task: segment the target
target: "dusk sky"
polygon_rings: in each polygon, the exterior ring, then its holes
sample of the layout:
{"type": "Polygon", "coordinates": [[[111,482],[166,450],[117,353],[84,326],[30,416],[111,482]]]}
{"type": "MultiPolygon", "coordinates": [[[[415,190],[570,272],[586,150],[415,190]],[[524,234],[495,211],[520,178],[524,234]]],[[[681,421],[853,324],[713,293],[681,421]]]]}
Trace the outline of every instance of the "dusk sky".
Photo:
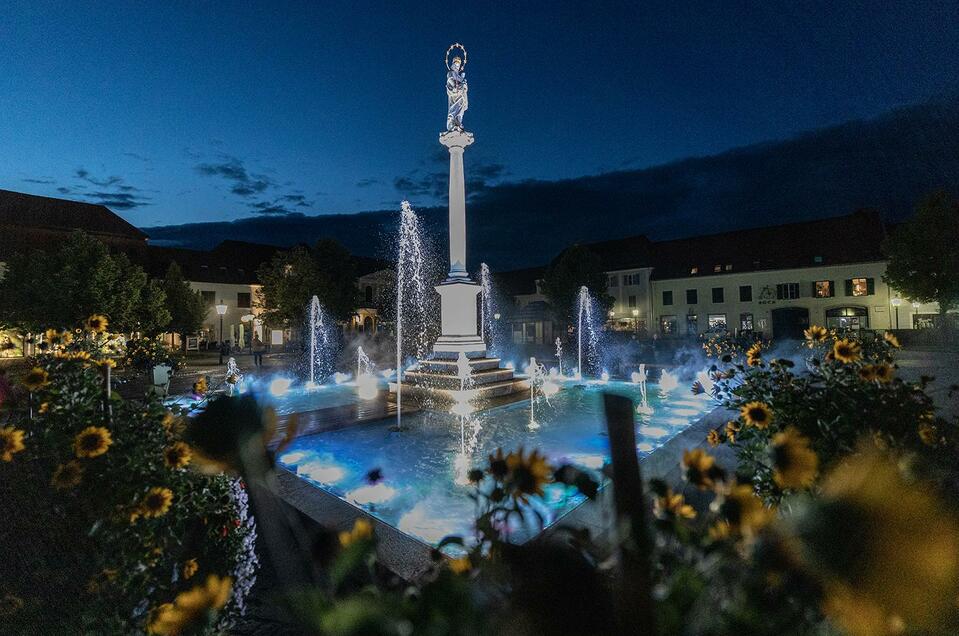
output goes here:
{"type": "Polygon", "coordinates": [[[473,3],[244,3],[104,2],[67,4],[34,1],[4,5],[0,22],[0,188],[104,203],[136,225],[150,226],[290,213],[319,214],[396,208],[404,197],[419,205],[437,204],[435,178],[445,170],[445,150],[436,142],[446,114],[444,51],[455,40],[467,45],[470,104],[464,123],[477,137],[467,156],[467,172],[493,183],[531,179],[551,180],[654,165],[689,156],[699,156],[883,112],[959,90],[959,5],[948,3],[799,3],[792,2],[698,3],[677,10],[672,3],[516,3],[489,8],[473,3]]]}

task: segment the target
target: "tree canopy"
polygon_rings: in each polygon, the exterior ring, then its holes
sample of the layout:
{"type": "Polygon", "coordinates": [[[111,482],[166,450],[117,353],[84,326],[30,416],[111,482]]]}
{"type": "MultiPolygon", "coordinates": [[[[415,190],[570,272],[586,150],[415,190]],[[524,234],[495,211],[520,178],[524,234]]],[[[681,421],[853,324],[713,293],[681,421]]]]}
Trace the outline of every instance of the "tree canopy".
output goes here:
{"type": "Polygon", "coordinates": [[[109,318],[111,330],[127,332],[159,333],[170,321],[170,314],[165,305],[166,297],[160,282],[149,280],[145,271],[123,254],[111,254],[107,246],[95,238],[77,231],[59,249],[49,252],[33,251],[14,254],[7,264],[7,269],[0,283],[0,323],[30,331],[36,331],[47,327],[72,328],[91,314],[104,314],[109,318]]]}
{"type": "Polygon", "coordinates": [[[959,203],[951,196],[943,192],[938,192],[923,199],[910,219],[894,230],[882,247],[889,260],[884,277],[885,282],[911,300],[925,303],[938,302],[941,314],[959,305],[959,203]]]}
{"type": "Polygon", "coordinates": [[[347,319],[355,309],[357,296],[355,267],[349,252],[340,244],[332,240],[320,240],[312,250],[302,246],[276,254],[272,260],[262,265],[257,273],[262,286],[257,295],[257,304],[265,310],[265,319],[268,323],[294,326],[303,325],[311,297],[315,294],[330,314],[341,320],[347,319]]]}
{"type": "Polygon", "coordinates": [[[202,326],[208,310],[200,292],[192,289],[189,284],[184,278],[180,266],[174,261],[169,266],[162,284],[166,300],[165,306],[171,317],[167,330],[180,335],[184,348],[186,336],[198,332],[202,326]]]}
{"type": "Polygon", "coordinates": [[[543,292],[552,308],[556,318],[568,324],[573,324],[576,311],[576,300],[581,286],[586,286],[603,307],[609,306],[609,298],[606,293],[608,280],[599,257],[585,246],[574,245],[562,252],[551,264],[546,272],[543,283],[543,292]]]}

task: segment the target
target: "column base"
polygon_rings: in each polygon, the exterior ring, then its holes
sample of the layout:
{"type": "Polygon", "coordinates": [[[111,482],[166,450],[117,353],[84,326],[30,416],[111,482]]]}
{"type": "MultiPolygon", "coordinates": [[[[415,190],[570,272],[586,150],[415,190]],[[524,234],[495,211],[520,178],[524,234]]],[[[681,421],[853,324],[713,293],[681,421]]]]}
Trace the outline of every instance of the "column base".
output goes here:
{"type": "Polygon", "coordinates": [[[465,335],[461,336],[451,335],[444,335],[439,337],[433,347],[434,357],[442,359],[456,359],[462,351],[469,359],[486,358],[486,344],[483,339],[476,335],[465,335]]]}

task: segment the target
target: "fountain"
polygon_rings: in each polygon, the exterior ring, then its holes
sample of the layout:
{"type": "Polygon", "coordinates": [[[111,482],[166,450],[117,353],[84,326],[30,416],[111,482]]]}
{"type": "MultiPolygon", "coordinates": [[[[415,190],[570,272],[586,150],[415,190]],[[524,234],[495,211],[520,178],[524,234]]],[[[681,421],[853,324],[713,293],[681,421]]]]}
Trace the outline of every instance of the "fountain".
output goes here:
{"type": "Polygon", "coordinates": [[[356,381],[358,396],[364,400],[373,400],[378,396],[379,392],[378,381],[375,375],[375,365],[364,351],[361,345],[357,347],[357,362],[356,381]]]}
{"type": "Polygon", "coordinates": [[[678,378],[664,369],[661,373],[659,381],[659,387],[661,395],[665,396],[678,386],[678,378]]]}
{"type": "Polygon", "coordinates": [[[562,343],[560,338],[556,336],[555,343],[555,347],[556,355],[558,366],[558,375],[562,376],[563,372],[562,351],[563,353],[562,343]]]}
{"type": "Polygon", "coordinates": [[[581,286],[578,297],[578,318],[577,329],[578,351],[578,364],[577,373],[578,379],[582,379],[585,375],[584,359],[583,355],[584,343],[583,337],[585,332],[587,338],[586,342],[587,354],[586,360],[592,368],[599,364],[598,348],[599,340],[598,331],[594,322],[593,313],[593,301],[586,286],[581,286]]]}
{"type": "Polygon", "coordinates": [[[230,357],[228,360],[224,382],[227,385],[228,395],[232,397],[236,388],[243,379],[243,374],[241,373],[234,357],[230,357]]]}
{"type": "Polygon", "coordinates": [[[322,306],[317,296],[315,294],[311,300],[309,310],[309,343],[310,347],[309,358],[309,387],[314,388],[333,375],[337,346],[334,323],[322,306]]]}
{"type": "Polygon", "coordinates": [[[636,408],[637,413],[644,415],[649,415],[653,412],[648,402],[647,385],[647,379],[648,375],[645,363],[641,363],[638,372],[631,373],[631,380],[634,384],[638,384],[640,388],[640,403],[636,408]]]}
{"type": "Polygon", "coordinates": [[[490,270],[486,263],[481,263],[480,274],[481,298],[480,310],[481,314],[481,336],[486,343],[489,351],[495,354],[498,350],[497,345],[498,335],[498,326],[495,321],[498,317],[497,309],[490,270]]]}

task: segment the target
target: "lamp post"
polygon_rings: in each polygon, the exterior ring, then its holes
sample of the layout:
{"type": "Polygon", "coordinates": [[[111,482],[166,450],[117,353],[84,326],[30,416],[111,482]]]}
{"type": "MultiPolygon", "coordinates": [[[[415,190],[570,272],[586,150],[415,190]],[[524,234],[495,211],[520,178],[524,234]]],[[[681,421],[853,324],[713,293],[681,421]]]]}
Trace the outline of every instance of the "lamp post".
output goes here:
{"type": "Polygon", "coordinates": [[[898,330],[899,328],[899,308],[903,302],[901,298],[895,297],[890,301],[895,310],[895,329],[898,330]]]}
{"type": "Polygon", "coordinates": [[[223,365],[223,317],[227,310],[227,306],[221,299],[220,303],[215,306],[216,311],[219,316],[219,358],[219,364],[223,365]]]}
{"type": "Polygon", "coordinates": [[[634,328],[634,333],[638,333],[638,320],[639,310],[637,309],[632,309],[631,313],[633,318],[634,328]]]}

